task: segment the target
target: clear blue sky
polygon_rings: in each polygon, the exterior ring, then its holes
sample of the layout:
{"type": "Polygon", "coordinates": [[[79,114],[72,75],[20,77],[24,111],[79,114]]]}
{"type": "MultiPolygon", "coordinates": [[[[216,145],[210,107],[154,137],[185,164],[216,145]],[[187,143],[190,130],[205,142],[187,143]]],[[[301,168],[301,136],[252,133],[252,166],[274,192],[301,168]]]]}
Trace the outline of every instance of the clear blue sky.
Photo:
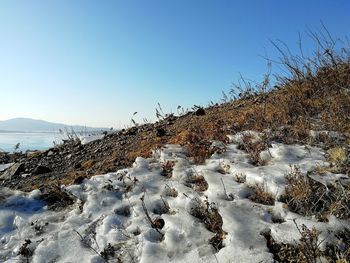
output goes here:
{"type": "Polygon", "coordinates": [[[220,99],[222,91],[228,91],[233,81],[237,80],[239,72],[252,79],[258,79],[265,73],[266,63],[261,55],[276,56],[268,40],[281,39],[293,48],[297,42],[298,32],[304,32],[307,26],[313,29],[321,29],[320,19],[335,37],[350,36],[350,0],[289,1],[285,0],[228,1],[184,0],[171,1],[161,0],[136,1],[41,0],[0,0],[0,120],[16,117],[29,117],[70,124],[120,127],[129,123],[133,112],[137,111],[136,120],[140,122],[144,116],[153,120],[158,101],[167,112],[175,112],[178,105],[190,107],[194,104],[206,104],[220,99]]]}

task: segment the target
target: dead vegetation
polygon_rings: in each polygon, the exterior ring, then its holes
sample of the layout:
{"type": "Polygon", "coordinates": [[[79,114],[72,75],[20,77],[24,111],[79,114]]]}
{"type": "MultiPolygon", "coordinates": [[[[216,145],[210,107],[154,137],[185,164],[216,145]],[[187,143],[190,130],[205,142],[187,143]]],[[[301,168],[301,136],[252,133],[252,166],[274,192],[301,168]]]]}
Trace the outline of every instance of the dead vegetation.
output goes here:
{"type": "Polygon", "coordinates": [[[221,177],[221,181],[223,188],[224,192],[224,196],[225,200],[229,201],[233,201],[234,199],[234,195],[232,193],[228,193],[226,189],[226,187],[222,178],[221,177]]]}
{"type": "Polygon", "coordinates": [[[188,187],[192,188],[194,190],[199,192],[203,192],[207,190],[209,186],[203,175],[199,174],[195,171],[190,170],[188,175],[186,179],[185,180],[184,184],[188,187]]]}
{"type": "Polygon", "coordinates": [[[140,199],[142,203],[142,207],[146,216],[146,217],[150,224],[153,229],[158,233],[159,237],[159,241],[163,241],[164,237],[164,232],[163,234],[160,230],[164,227],[165,223],[164,219],[160,218],[162,217],[157,217],[154,219],[151,218],[148,211],[146,206],[144,200],[145,195],[143,195],[140,199]]]}
{"type": "Polygon", "coordinates": [[[238,183],[245,183],[246,181],[246,175],[243,173],[236,173],[234,176],[234,180],[238,183]]]}
{"type": "Polygon", "coordinates": [[[253,184],[255,185],[250,185],[249,187],[252,192],[250,196],[249,197],[250,200],[254,202],[266,205],[274,205],[275,201],[275,199],[271,193],[267,190],[265,185],[263,184],[253,184]]]}
{"type": "Polygon", "coordinates": [[[285,189],[285,194],[281,197],[281,201],[285,202],[292,211],[305,216],[310,216],[314,215],[321,220],[327,220],[327,215],[333,215],[341,219],[346,219],[350,218],[350,189],[348,185],[343,184],[340,180],[332,184],[325,185],[313,179],[307,174],[303,174],[298,167],[293,166],[291,172],[286,177],[288,184],[285,189]]]}
{"type": "Polygon", "coordinates": [[[293,262],[312,263],[323,262],[323,260],[328,260],[325,262],[336,263],[347,263],[350,259],[350,231],[346,228],[341,231],[328,233],[328,238],[333,242],[331,243],[325,242],[325,239],[321,239],[320,236],[321,232],[313,227],[309,228],[304,225],[299,226],[295,223],[296,228],[300,234],[300,238],[296,244],[277,242],[272,236],[270,231],[262,233],[267,242],[267,246],[272,254],[274,255],[274,260],[281,262],[293,262]],[[325,243],[323,247],[320,246],[325,243]]]}
{"type": "Polygon", "coordinates": [[[255,142],[253,142],[253,137],[249,134],[244,134],[242,137],[242,142],[238,144],[238,149],[246,151],[249,155],[251,159],[253,165],[257,165],[260,166],[265,165],[265,161],[261,159],[260,154],[264,150],[268,149],[268,143],[265,142],[260,140],[255,142]]]}
{"type": "Polygon", "coordinates": [[[330,162],[330,166],[329,169],[334,172],[339,173],[350,175],[350,149],[349,144],[344,143],[346,144],[343,144],[343,147],[337,146],[329,149],[326,156],[329,162],[330,162]]]}
{"type": "Polygon", "coordinates": [[[30,247],[30,244],[33,242],[29,239],[26,239],[25,241],[19,249],[18,254],[19,255],[20,255],[25,258],[26,262],[28,263],[31,261],[29,261],[31,256],[33,255],[33,251],[30,247]]]}
{"type": "Polygon", "coordinates": [[[182,140],[184,140],[184,146],[188,155],[188,156],[192,158],[194,163],[199,164],[200,164],[204,163],[206,159],[208,159],[214,152],[215,154],[215,149],[212,148],[212,142],[208,140],[208,138],[205,134],[203,129],[200,128],[200,126],[196,126],[192,127],[184,133],[182,140]]]}
{"type": "Polygon", "coordinates": [[[166,161],[162,166],[163,169],[161,175],[167,178],[171,178],[172,176],[173,169],[175,164],[175,161],[166,161]]]}
{"type": "Polygon", "coordinates": [[[326,246],[325,253],[327,258],[330,262],[341,263],[345,263],[350,262],[350,229],[346,228],[335,233],[334,232],[332,243],[327,243],[326,246]]]}
{"type": "Polygon", "coordinates": [[[174,188],[173,188],[168,185],[167,184],[163,192],[164,197],[165,196],[169,196],[174,198],[178,196],[178,191],[174,188]]]}
{"type": "Polygon", "coordinates": [[[197,218],[203,222],[207,229],[216,234],[208,241],[214,248],[217,251],[224,247],[223,241],[227,233],[222,229],[223,221],[221,216],[218,211],[218,209],[215,203],[210,203],[207,198],[203,201],[196,199],[192,199],[196,205],[190,211],[191,215],[197,218]]]}

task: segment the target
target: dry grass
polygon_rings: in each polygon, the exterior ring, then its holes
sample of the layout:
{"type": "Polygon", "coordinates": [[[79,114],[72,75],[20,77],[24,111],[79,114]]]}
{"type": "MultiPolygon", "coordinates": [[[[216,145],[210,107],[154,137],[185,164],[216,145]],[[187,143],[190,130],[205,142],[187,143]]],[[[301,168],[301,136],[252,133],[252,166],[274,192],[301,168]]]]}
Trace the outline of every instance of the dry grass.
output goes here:
{"type": "Polygon", "coordinates": [[[82,163],[82,168],[87,169],[88,169],[92,168],[95,163],[95,160],[90,159],[82,163]]]}
{"type": "Polygon", "coordinates": [[[161,174],[163,176],[167,178],[171,178],[172,176],[173,169],[175,164],[175,161],[166,161],[162,166],[163,170],[161,174]]]}
{"type": "Polygon", "coordinates": [[[327,236],[332,237],[332,243],[327,243],[323,251],[320,246],[324,240],[320,240],[320,231],[313,227],[311,229],[306,227],[305,225],[300,226],[296,225],[301,237],[300,238],[298,244],[289,244],[276,242],[272,236],[270,231],[261,234],[266,238],[268,248],[273,255],[275,260],[279,262],[294,262],[309,263],[324,262],[324,261],[332,263],[346,263],[350,262],[350,230],[346,228],[344,230],[333,233],[334,232],[329,232],[327,236]]]}
{"type": "Polygon", "coordinates": [[[201,220],[205,225],[208,230],[212,232],[216,232],[222,230],[223,223],[222,218],[218,212],[218,210],[215,204],[209,202],[207,199],[203,201],[197,200],[196,201],[196,206],[191,209],[191,215],[201,220]]]}
{"type": "Polygon", "coordinates": [[[163,192],[164,197],[165,196],[168,196],[176,198],[178,195],[178,191],[174,188],[171,187],[167,185],[166,186],[163,192]]]}
{"type": "Polygon", "coordinates": [[[257,184],[253,185],[250,185],[249,188],[251,189],[252,193],[248,198],[254,202],[266,205],[274,205],[275,201],[275,200],[272,194],[266,190],[266,187],[262,184],[257,184]]]}
{"type": "Polygon", "coordinates": [[[278,262],[287,262],[314,263],[319,262],[319,259],[323,256],[323,252],[320,250],[320,246],[321,242],[319,238],[320,232],[313,228],[309,229],[304,225],[301,226],[301,229],[296,225],[298,229],[301,236],[297,245],[293,244],[279,243],[274,240],[269,231],[262,234],[267,239],[267,246],[272,254],[274,255],[274,259],[278,262]]]}
{"type": "Polygon", "coordinates": [[[292,167],[292,171],[287,176],[288,185],[286,186],[284,195],[281,197],[281,201],[286,203],[292,211],[305,216],[310,216],[315,215],[320,220],[327,220],[327,215],[333,215],[341,219],[350,219],[350,187],[347,185],[343,185],[340,181],[326,186],[317,181],[314,180],[307,175],[302,173],[298,167],[292,167]]]}
{"type": "MultiPolygon", "coordinates": [[[[276,63],[285,68],[285,74],[277,76],[275,81],[265,78],[261,84],[253,85],[251,83],[243,82],[241,95],[224,103],[210,106],[204,109],[205,115],[198,116],[193,112],[189,112],[179,117],[165,118],[154,124],[145,124],[111,136],[106,149],[110,149],[107,155],[98,156],[93,160],[83,160],[82,168],[74,168],[70,161],[59,167],[67,167],[58,171],[62,183],[71,184],[78,178],[82,176],[88,178],[93,175],[111,172],[130,166],[137,156],[151,157],[152,151],[166,144],[173,143],[183,145],[194,162],[200,164],[218,150],[212,147],[212,140],[227,141],[226,135],[246,130],[264,131],[269,128],[274,139],[286,143],[305,143],[310,141],[309,133],[310,129],[317,130],[337,131],[342,134],[350,133],[350,65],[349,46],[345,44],[341,46],[335,44],[331,37],[326,34],[318,36],[314,34],[310,34],[315,42],[314,56],[308,57],[292,54],[276,46],[277,50],[281,52],[281,59],[276,63]],[[163,129],[167,132],[161,137],[156,135],[158,129],[163,129]],[[274,87],[268,87],[269,83],[273,83],[274,87]]],[[[319,209],[320,203],[329,204],[329,212],[347,217],[348,212],[342,207],[349,202],[339,196],[340,186],[334,186],[337,196],[329,197],[331,201],[318,202],[316,194],[321,194],[325,187],[309,179],[301,178],[300,182],[291,180],[287,189],[287,196],[286,201],[296,212],[308,214],[322,213],[328,209],[319,209]],[[317,202],[316,207],[308,207],[307,201],[317,202]]],[[[268,140],[261,143],[254,144],[248,140],[241,147],[250,154],[253,164],[264,165],[260,158],[260,152],[266,149],[268,140]]],[[[344,152],[338,150],[333,153],[330,149],[331,162],[340,167],[337,171],[350,175],[349,157],[344,162],[344,152]]],[[[31,190],[41,185],[53,185],[55,181],[49,178],[34,176],[29,179],[23,179],[22,189],[31,190]]],[[[203,182],[201,189],[206,189],[203,178],[199,177],[194,181],[203,182]]],[[[343,144],[338,146],[346,151],[349,156],[349,150],[343,144]]],[[[41,153],[37,157],[46,158],[41,153]]],[[[328,143],[333,143],[328,138],[328,143]]]]}
{"type": "Polygon", "coordinates": [[[234,180],[239,183],[245,183],[246,181],[246,175],[243,173],[238,173],[234,175],[234,180]]]}
{"type": "Polygon", "coordinates": [[[253,165],[264,165],[265,161],[260,158],[260,153],[268,148],[268,144],[264,141],[253,142],[253,140],[252,136],[248,134],[244,134],[242,138],[242,143],[238,144],[238,149],[246,151],[249,155],[251,159],[253,165]]]}
{"type": "Polygon", "coordinates": [[[212,147],[212,143],[206,135],[204,130],[198,125],[194,125],[185,131],[181,132],[177,140],[180,144],[184,146],[188,155],[188,156],[192,158],[194,163],[199,164],[204,163],[206,159],[210,157],[216,151],[212,147]]]}
{"type": "Polygon", "coordinates": [[[195,206],[191,210],[191,215],[199,219],[203,222],[207,229],[216,234],[209,240],[209,244],[211,244],[217,252],[224,247],[223,241],[227,233],[222,229],[223,221],[221,216],[218,211],[218,209],[215,203],[211,203],[206,199],[202,201],[196,199],[192,199],[195,201],[195,206]]]}
{"type": "Polygon", "coordinates": [[[195,174],[188,177],[185,183],[186,186],[190,187],[194,190],[199,192],[203,192],[207,190],[209,186],[207,182],[204,177],[205,176],[195,174]]]}
{"type": "Polygon", "coordinates": [[[328,159],[332,165],[338,166],[344,163],[347,159],[347,153],[345,149],[340,147],[335,147],[328,150],[328,159]]]}

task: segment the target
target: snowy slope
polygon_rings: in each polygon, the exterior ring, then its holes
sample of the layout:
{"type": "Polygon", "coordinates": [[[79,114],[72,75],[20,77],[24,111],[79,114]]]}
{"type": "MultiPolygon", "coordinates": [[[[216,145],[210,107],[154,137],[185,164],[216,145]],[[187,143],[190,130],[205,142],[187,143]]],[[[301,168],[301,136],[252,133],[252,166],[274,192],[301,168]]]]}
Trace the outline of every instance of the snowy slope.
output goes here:
{"type": "Polygon", "coordinates": [[[28,194],[3,188],[0,197],[0,262],[17,262],[25,257],[18,254],[26,239],[31,241],[27,246],[31,262],[106,262],[113,257],[115,262],[241,262],[273,262],[273,255],[268,251],[265,238],[260,234],[268,229],[276,240],[286,242],[296,242],[300,237],[293,220],[308,227],[315,226],[325,233],[327,229],[340,229],[349,223],[331,217],[328,223],[302,217],[289,211],[282,203],[276,201],[274,206],[257,204],[248,199],[249,189],[247,185],[261,182],[276,197],[280,196],[286,184],[285,175],[291,170],[290,165],[299,165],[302,171],[312,170],[318,165],[325,164],[324,154],[321,149],[295,145],[273,144],[269,150],[260,154],[268,163],[264,166],[254,166],[250,163],[248,155],[236,147],[240,136],[231,136],[231,142],[223,154],[215,154],[202,165],[194,165],[189,162],[182,148],[175,145],[168,145],[161,150],[155,151],[152,159],[137,158],[133,167],[107,174],[93,177],[79,185],[68,186],[63,189],[76,198],[75,204],[59,212],[49,211],[46,206],[39,198],[40,192],[36,190],[28,194]],[[217,252],[208,242],[215,234],[206,229],[204,223],[190,214],[199,201],[207,198],[209,202],[214,202],[223,220],[223,230],[227,233],[224,240],[224,247],[217,252]],[[194,175],[203,175],[209,186],[205,192],[199,192],[188,186],[188,178],[194,175]],[[158,231],[152,227],[145,214],[141,199],[144,195],[145,206],[152,220],[162,218],[166,224],[158,231]],[[176,161],[171,178],[162,176],[162,165],[168,161],[176,161]],[[238,183],[235,179],[237,174],[246,174],[246,184],[238,183]],[[283,223],[273,223],[272,216],[282,218],[283,223]],[[176,190],[176,197],[171,189],[176,190]],[[107,259],[102,259],[101,254],[107,259]]]}

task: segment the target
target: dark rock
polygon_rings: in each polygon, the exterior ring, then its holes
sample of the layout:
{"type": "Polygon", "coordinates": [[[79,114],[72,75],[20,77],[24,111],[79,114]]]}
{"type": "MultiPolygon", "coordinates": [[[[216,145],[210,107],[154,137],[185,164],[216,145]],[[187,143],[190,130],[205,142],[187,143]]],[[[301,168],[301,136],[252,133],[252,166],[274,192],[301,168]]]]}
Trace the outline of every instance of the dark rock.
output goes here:
{"type": "Polygon", "coordinates": [[[119,208],[114,211],[117,215],[126,216],[124,217],[129,217],[131,215],[131,211],[130,206],[126,205],[128,206],[123,206],[119,208]]]}
{"type": "Polygon", "coordinates": [[[166,133],[165,129],[161,128],[157,128],[156,133],[157,136],[160,137],[167,135],[166,134],[166,133]]]}
{"type": "Polygon", "coordinates": [[[125,135],[132,136],[137,134],[138,130],[138,129],[137,127],[133,127],[131,128],[130,128],[123,133],[125,135]]]}
{"type": "Polygon", "coordinates": [[[11,180],[13,176],[18,175],[22,172],[24,171],[25,167],[23,163],[16,163],[10,167],[6,170],[4,171],[0,177],[0,179],[7,180],[11,180]]]}
{"type": "Polygon", "coordinates": [[[81,162],[79,162],[74,165],[74,169],[80,169],[82,167],[81,162]]]}
{"type": "Polygon", "coordinates": [[[153,223],[154,227],[158,229],[162,229],[164,227],[165,223],[164,219],[163,219],[159,217],[155,219],[153,223]]]}
{"type": "Polygon", "coordinates": [[[32,174],[35,175],[44,174],[52,172],[52,170],[48,167],[40,165],[39,165],[33,170],[32,174]]]}
{"type": "Polygon", "coordinates": [[[85,179],[87,179],[83,176],[80,176],[76,178],[75,177],[74,184],[82,184],[84,180],[85,179]]]}
{"type": "Polygon", "coordinates": [[[199,108],[195,111],[195,115],[198,116],[202,116],[206,114],[205,110],[203,108],[199,108]]]}

